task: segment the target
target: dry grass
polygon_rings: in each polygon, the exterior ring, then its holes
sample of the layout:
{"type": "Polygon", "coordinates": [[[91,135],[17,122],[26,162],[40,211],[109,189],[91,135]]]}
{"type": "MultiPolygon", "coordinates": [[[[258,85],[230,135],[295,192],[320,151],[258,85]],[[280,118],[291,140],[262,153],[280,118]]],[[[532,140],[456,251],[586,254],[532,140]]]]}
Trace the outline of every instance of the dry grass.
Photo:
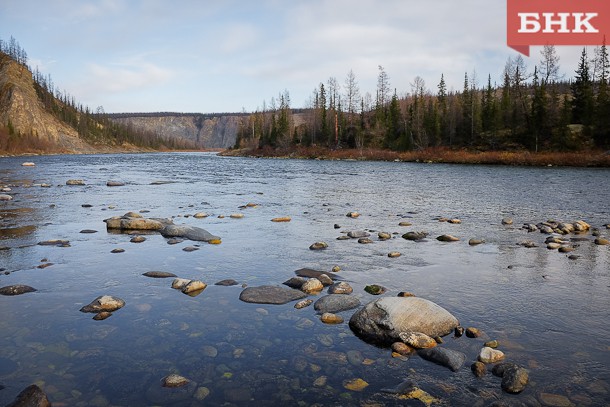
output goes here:
{"type": "Polygon", "coordinates": [[[431,148],[423,150],[402,152],[380,149],[344,149],[332,150],[322,147],[312,146],[314,147],[298,147],[283,149],[266,148],[254,150],[227,151],[225,155],[243,155],[259,157],[272,157],[341,160],[364,160],[442,163],[499,165],[536,166],[563,166],[586,167],[610,167],[610,153],[599,151],[565,152],[545,152],[535,153],[524,151],[485,151],[481,152],[462,149],[456,150],[445,148],[431,148]]]}

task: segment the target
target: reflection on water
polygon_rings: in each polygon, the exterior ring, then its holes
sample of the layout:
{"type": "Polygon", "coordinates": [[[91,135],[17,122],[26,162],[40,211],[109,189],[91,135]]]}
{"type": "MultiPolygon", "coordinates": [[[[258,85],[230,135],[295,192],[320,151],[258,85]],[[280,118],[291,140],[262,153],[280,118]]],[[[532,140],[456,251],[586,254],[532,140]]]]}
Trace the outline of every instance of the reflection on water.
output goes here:
{"type": "MultiPolygon", "coordinates": [[[[0,184],[12,184],[13,201],[0,203],[2,245],[11,249],[0,251],[1,285],[26,284],[39,289],[34,293],[0,299],[0,406],[10,402],[21,389],[34,382],[42,384],[52,402],[67,405],[253,405],[364,405],[421,405],[420,400],[405,401],[385,391],[408,379],[437,400],[433,405],[488,405],[499,398],[533,405],[553,397],[579,405],[605,405],[610,398],[610,329],[610,254],[607,246],[596,246],[590,232],[574,243],[577,261],[545,247],[543,234],[523,231],[519,225],[554,219],[565,221],[584,219],[607,234],[602,225],[610,222],[608,170],[491,167],[358,162],[291,161],[217,157],[209,154],[146,154],[130,155],[36,157],[36,167],[23,168],[18,157],[0,160],[0,184]],[[346,324],[322,325],[312,306],[297,311],[291,304],[279,306],[248,304],[238,301],[241,285],[281,284],[303,266],[327,271],[337,264],[363,304],[375,298],[362,290],[368,284],[382,284],[391,296],[405,290],[438,303],[458,317],[462,325],[479,327],[485,334],[479,339],[445,337],[444,346],[467,353],[467,365],[455,373],[414,356],[404,360],[355,338],[346,324]],[[160,234],[147,234],[144,243],[130,243],[131,235],[107,233],[102,219],[138,210],[146,217],[174,217],[174,222],[200,226],[222,237],[222,245],[200,245],[199,250],[187,253],[181,249],[199,243],[187,241],[170,246],[160,234]],[[490,373],[477,380],[469,369],[484,341],[497,338],[508,360],[530,369],[530,383],[522,395],[510,396],[500,390],[500,380],[490,373]],[[77,310],[103,293],[123,298],[127,305],[102,322],[77,310]],[[142,277],[146,271],[167,271],[209,284],[199,296],[191,297],[171,288],[171,280],[142,277]],[[394,232],[393,239],[366,244],[335,239],[348,229],[394,232]],[[180,389],[161,388],[160,379],[173,372],[191,379],[191,385],[180,389]],[[424,242],[406,241],[399,236],[409,230],[425,230],[431,234],[424,242]],[[369,383],[362,391],[347,390],[344,383],[357,377],[369,383]],[[70,247],[39,246],[37,242],[56,239],[70,240],[70,247]],[[330,245],[324,252],[309,251],[308,245],[321,239],[330,245]],[[455,234],[461,241],[443,244],[434,238],[442,234],[455,234]],[[228,277],[239,281],[239,286],[227,287],[212,285],[228,277]],[[436,220],[438,216],[463,220],[458,226],[436,220]],[[516,244],[527,238],[540,246],[528,249],[516,244]],[[86,186],[66,186],[67,179],[84,179],[86,186]],[[486,240],[486,244],[470,247],[467,242],[474,237],[486,240]],[[106,187],[107,180],[123,180],[125,187],[106,187]],[[277,216],[291,216],[290,223],[269,222],[277,216]],[[515,218],[515,226],[500,225],[503,217],[515,218]],[[357,220],[344,215],[354,209],[362,214],[357,220]],[[210,214],[206,219],[194,219],[196,211],[210,214]],[[244,219],[230,219],[229,214],[243,212],[244,219]],[[402,257],[388,258],[390,251],[401,251],[402,257]],[[18,180],[28,179],[29,188],[22,187],[18,180]],[[254,208],[238,208],[251,202],[259,205],[254,208]],[[398,226],[406,219],[414,226],[398,226]],[[86,228],[98,233],[79,233],[86,228]],[[125,253],[110,253],[120,247],[125,253]]],[[[353,311],[341,313],[347,322],[353,311]]]]}

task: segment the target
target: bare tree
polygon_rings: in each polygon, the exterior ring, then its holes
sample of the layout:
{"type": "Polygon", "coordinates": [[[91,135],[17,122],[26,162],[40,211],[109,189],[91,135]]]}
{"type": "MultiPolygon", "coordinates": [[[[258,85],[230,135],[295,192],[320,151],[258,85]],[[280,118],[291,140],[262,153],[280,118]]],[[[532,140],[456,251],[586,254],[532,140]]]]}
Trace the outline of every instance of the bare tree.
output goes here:
{"type": "Polygon", "coordinates": [[[380,64],[378,67],[379,70],[377,86],[377,103],[378,107],[385,106],[389,102],[390,98],[390,87],[389,78],[383,67],[380,64]]]}
{"type": "Polygon", "coordinates": [[[545,45],[541,51],[541,59],[539,69],[540,74],[543,84],[553,83],[560,79],[559,72],[560,67],[559,62],[560,59],[556,52],[555,45],[545,45]]]}
{"type": "Polygon", "coordinates": [[[351,69],[350,70],[347,75],[344,88],[345,90],[345,94],[346,106],[348,114],[348,118],[350,125],[352,122],[352,117],[356,111],[360,98],[360,93],[357,81],[355,75],[351,69]]]}

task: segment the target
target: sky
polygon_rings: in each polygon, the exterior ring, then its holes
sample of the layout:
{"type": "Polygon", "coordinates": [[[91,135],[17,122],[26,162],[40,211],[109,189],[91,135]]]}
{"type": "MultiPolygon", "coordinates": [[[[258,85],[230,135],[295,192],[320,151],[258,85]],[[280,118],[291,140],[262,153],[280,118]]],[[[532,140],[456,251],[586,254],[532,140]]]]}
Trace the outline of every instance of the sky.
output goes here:
{"type": "MultiPolygon", "coordinates": [[[[342,86],[350,70],[354,72],[361,94],[375,94],[380,65],[388,75],[391,88],[401,96],[411,91],[411,84],[417,76],[423,78],[428,89],[435,93],[442,73],[450,89],[462,90],[465,72],[474,77],[479,86],[485,85],[489,74],[493,83],[500,83],[507,58],[520,55],[506,46],[506,0],[160,0],[0,0],[0,38],[7,41],[12,35],[27,52],[30,66],[51,75],[56,86],[74,96],[76,100],[92,109],[102,106],[107,113],[136,112],[181,112],[208,113],[256,111],[287,90],[293,108],[307,107],[316,86],[332,77],[342,86]]],[[[566,78],[573,77],[582,47],[557,47],[561,70],[566,78]]],[[[530,57],[524,59],[531,71],[540,61],[540,47],[532,47],[530,57]]]]}

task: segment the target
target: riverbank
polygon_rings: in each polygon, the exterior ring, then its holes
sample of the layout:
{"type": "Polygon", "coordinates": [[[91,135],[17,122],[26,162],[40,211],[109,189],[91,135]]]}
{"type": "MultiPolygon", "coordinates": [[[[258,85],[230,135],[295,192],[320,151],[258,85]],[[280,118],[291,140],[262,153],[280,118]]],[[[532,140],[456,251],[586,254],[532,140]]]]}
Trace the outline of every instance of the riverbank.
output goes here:
{"type": "Polygon", "coordinates": [[[503,165],[526,166],[559,166],[582,167],[610,167],[610,153],[601,151],[563,152],[543,152],[535,153],[524,151],[492,151],[456,150],[444,148],[431,148],[422,150],[402,152],[380,149],[344,149],[332,150],[322,147],[292,147],[274,149],[270,148],[225,150],[221,155],[229,156],[263,157],[309,159],[338,160],[386,161],[469,164],[503,165]]]}

